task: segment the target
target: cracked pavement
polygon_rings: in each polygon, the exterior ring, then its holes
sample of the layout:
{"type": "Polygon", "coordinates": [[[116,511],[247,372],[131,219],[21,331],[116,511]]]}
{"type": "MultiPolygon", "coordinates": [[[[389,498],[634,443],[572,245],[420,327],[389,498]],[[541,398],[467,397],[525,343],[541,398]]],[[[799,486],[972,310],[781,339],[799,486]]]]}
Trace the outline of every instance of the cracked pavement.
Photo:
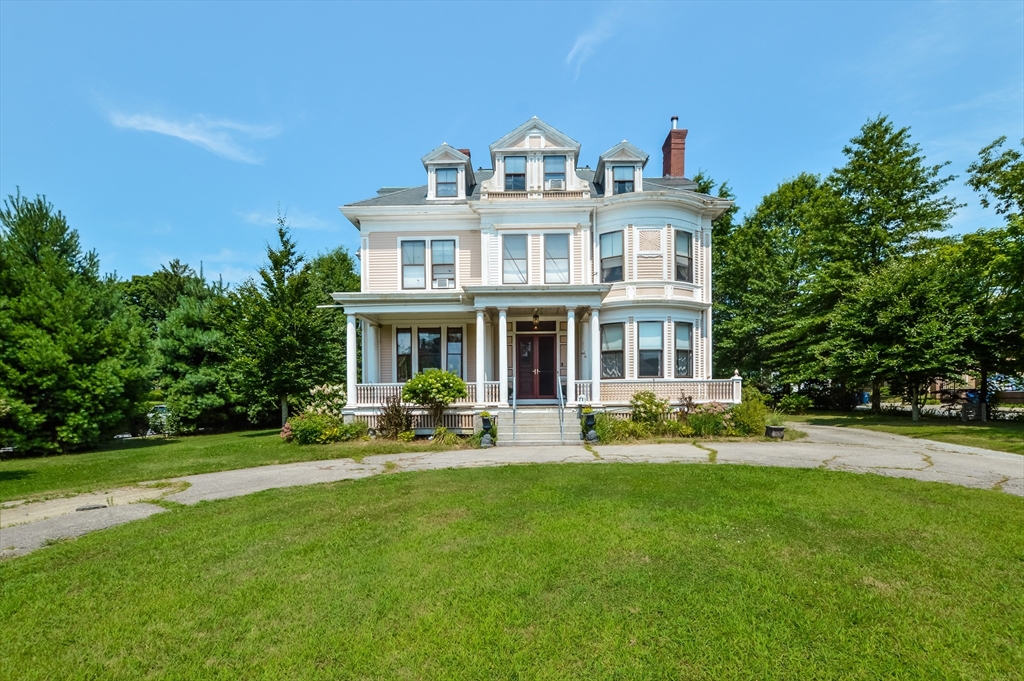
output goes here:
{"type": "MultiPolygon", "coordinates": [[[[551,463],[702,463],[817,468],[858,473],[868,473],[996,490],[1024,497],[1024,456],[972,447],[937,442],[866,430],[800,424],[810,437],[791,442],[707,442],[697,446],[689,442],[662,444],[596,445],[596,455],[583,447],[561,446],[514,447],[368,456],[360,462],[344,459],[275,465],[174,478],[173,482],[189,483],[188,489],[165,496],[164,500],[188,505],[249,494],[270,489],[362,478],[390,472],[551,463]]],[[[0,558],[21,555],[56,541],[142,518],[165,510],[151,503],[138,503],[90,511],[76,512],[0,529],[0,558]]]]}

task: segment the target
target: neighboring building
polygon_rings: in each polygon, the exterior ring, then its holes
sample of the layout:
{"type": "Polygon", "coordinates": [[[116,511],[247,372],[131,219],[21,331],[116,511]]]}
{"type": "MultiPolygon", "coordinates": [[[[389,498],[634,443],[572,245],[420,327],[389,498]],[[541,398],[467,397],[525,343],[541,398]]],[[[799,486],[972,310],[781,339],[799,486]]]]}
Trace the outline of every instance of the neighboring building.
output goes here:
{"type": "Polygon", "coordinates": [[[469,150],[443,144],[422,157],[427,183],[413,188],[384,187],[376,197],[340,208],[360,232],[361,292],[333,294],[347,315],[348,358],[356,357],[357,322],[362,328],[362,366],[348,362],[348,409],[357,415],[370,413],[412,375],[432,366],[461,374],[470,388],[465,410],[547,404],[625,405],[636,391],[650,390],[677,403],[685,395],[701,401],[739,402],[739,379],[711,380],[711,222],[733,204],[729,201],[695,192],[695,183],[684,177],[686,130],[677,129],[675,117],[663,147],[663,171],[660,177],[644,177],[648,155],[625,140],[599,156],[595,169],[580,166],[580,143],[534,117],[489,146],[491,170],[473,169],[469,150]]]}

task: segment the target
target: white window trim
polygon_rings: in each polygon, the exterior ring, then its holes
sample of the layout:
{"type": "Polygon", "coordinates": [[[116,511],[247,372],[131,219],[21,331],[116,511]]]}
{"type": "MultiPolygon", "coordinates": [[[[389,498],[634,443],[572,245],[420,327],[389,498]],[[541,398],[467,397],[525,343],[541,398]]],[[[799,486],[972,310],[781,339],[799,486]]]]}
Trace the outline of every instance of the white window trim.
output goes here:
{"type": "Polygon", "coordinates": [[[459,289],[461,280],[460,271],[460,245],[458,236],[440,234],[436,235],[426,234],[416,237],[399,237],[397,241],[398,259],[398,277],[399,291],[407,293],[423,293],[452,291],[459,289]],[[438,289],[433,287],[431,241],[455,241],[455,283],[451,289],[438,289]],[[402,272],[402,244],[407,241],[425,241],[425,287],[421,289],[404,288],[402,272]]]}
{"type": "Polygon", "coordinates": [[[635,374],[633,378],[637,380],[662,379],[666,378],[664,365],[667,353],[666,336],[667,323],[665,319],[639,319],[632,322],[635,326],[634,331],[634,346],[633,350],[635,354],[634,358],[635,374]],[[661,375],[654,377],[647,376],[643,377],[639,376],[640,365],[639,354],[641,350],[639,346],[639,326],[643,323],[659,323],[662,327],[662,334],[661,351],[662,355],[661,364],[661,375]]]}
{"type": "Polygon", "coordinates": [[[672,242],[671,255],[669,266],[669,279],[678,285],[698,286],[697,265],[697,252],[698,248],[702,248],[703,239],[701,239],[699,233],[690,227],[685,227],[670,225],[672,242]],[[676,232],[684,232],[690,234],[690,252],[692,281],[687,282],[676,279],[676,260],[677,252],[675,242],[676,236],[676,232]]]}
{"type": "Polygon", "coordinates": [[[574,272],[575,264],[574,260],[575,242],[574,238],[575,234],[574,230],[550,230],[541,232],[540,246],[541,252],[541,280],[543,285],[572,285],[574,280],[574,272]],[[549,235],[566,235],[568,238],[568,281],[564,284],[557,282],[547,282],[546,275],[545,239],[549,235]]]}
{"type": "Polygon", "coordinates": [[[392,329],[391,357],[392,365],[390,383],[398,383],[397,374],[397,334],[399,329],[411,329],[412,337],[412,376],[416,376],[420,372],[418,360],[418,334],[420,328],[440,328],[442,337],[441,350],[441,363],[443,368],[447,367],[448,355],[448,349],[447,334],[449,329],[461,329],[463,340],[462,364],[461,371],[463,380],[468,382],[467,341],[468,324],[447,324],[441,323],[437,324],[429,323],[420,324],[415,322],[397,321],[391,323],[392,329]]]}

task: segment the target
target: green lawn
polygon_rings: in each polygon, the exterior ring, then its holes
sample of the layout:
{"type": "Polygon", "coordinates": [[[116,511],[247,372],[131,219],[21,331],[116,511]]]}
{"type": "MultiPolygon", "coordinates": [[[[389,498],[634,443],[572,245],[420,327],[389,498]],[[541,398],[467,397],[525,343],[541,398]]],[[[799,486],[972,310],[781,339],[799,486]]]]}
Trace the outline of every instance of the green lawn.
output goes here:
{"type": "Polygon", "coordinates": [[[814,425],[859,427],[872,430],[949,443],[990,449],[1024,455],[1024,422],[993,421],[988,423],[954,421],[935,417],[923,418],[915,424],[909,416],[877,415],[859,411],[854,413],[831,412],[786,416],[787,421],[802,422],[814,425]]]}
{"type": "Polygon", "coordinates": [[[300,446],[283,442],[275,430],[176,438],[160,438],[136,439],[110,445],[94,451],[58,456],[0,460],[0,501],[25,498],[30,496],[84,492],[134,483],[186,475],[280,463],[340,458],[431,449],[428,443],[372,442],[357,442],[320,446],[300,446]]]}
{"type": "Polygon", "coordinates": [[[1024,499],[986,490],[818,470],[699,465],[594,464],[525,466],[404,473],[320,486],[285,489],[182,508],[0,563],[0,679],[176,678],[358,679],[633,679],[1020,679],[1024,658],[1024,499]]]}

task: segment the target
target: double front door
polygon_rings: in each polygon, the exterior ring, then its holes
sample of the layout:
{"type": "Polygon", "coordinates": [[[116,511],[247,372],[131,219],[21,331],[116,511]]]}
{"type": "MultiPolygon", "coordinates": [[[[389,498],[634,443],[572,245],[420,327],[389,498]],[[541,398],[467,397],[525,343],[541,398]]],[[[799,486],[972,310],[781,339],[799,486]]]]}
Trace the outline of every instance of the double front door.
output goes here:
{"type": "Polygon", "coordinates": [[[556,399],[556,369],[557,365],[555,335],[527,335],[517,334],[516,339],[516,389],[518,399],[556,399]]]}

